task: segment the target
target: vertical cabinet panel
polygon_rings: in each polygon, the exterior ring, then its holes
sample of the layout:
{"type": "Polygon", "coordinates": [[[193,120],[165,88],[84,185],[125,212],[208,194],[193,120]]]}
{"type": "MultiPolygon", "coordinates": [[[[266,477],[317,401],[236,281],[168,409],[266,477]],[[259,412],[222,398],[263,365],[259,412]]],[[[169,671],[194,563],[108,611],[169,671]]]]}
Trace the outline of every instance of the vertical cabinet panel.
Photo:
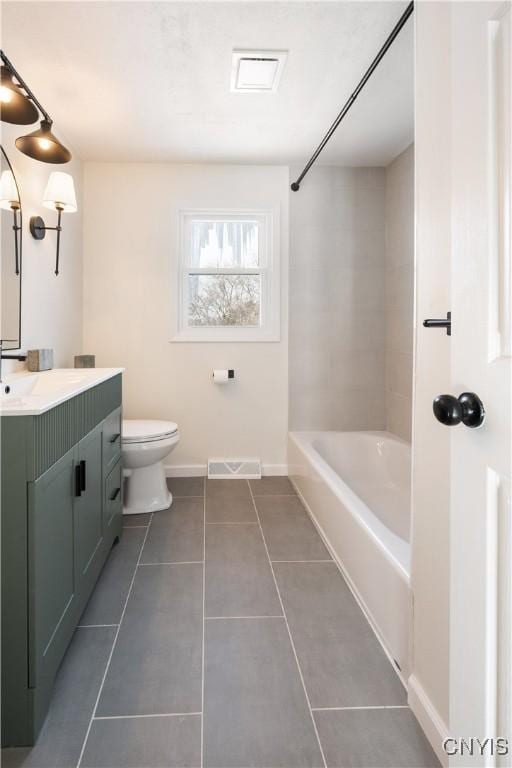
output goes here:
{"type": "Polygon", "coordinates": [[[102,503],[103,499],[102,482],[102,426],[100,425],[78,443],[78,462],[76,466],[74,478],[75,486],[74,511],[75,527],[75,564],[77,583],[84,581],[88,584],[90,580],[94,581],[98,571],[96,555],[102,541],[102,503]]]}
{"type": "Polygon", "coordinates": [[[103,464],[107,475],[119,457],[121,448],[121,407],[111,413],[105,420],[103,428],[103,464]]]}
{"type": "Polygon", "coordinates": [[[69,620],[73,613],[76,599],[76,584],[74,562],[73,469],[75,465],[75,449],[71,449],[37,480],[29,485],[29,559],[28,563],[30,660],[29,685],[34,688],[46,667],[53,667],[52,660],[60,656],[67,644],[72,632],[72,624],[69,620]]]}
{"type": "Polygon", "coordinates": [[[103,511],[103,529],[105,533],[108,529],[117,518],[121,521],[122,511],[123,496],[122,465],[120,457],[107,477],[105,481],[105,495],[103,511]]]}

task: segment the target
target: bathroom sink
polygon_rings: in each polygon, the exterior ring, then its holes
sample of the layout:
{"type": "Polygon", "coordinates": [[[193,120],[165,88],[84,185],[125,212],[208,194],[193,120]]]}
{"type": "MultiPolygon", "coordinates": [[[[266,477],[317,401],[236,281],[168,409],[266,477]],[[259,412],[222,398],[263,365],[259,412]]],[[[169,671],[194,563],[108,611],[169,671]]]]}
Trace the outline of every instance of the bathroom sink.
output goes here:
{"type": "Polygon", "coordinates": [[[70,387],[75,387],[92,378],[90,370],[84,371],[76,371],[73,369],[57,369],[38,373],[27,373],[15,374],[11,377],[6,377],[6,381],[2,383],[2,398],[9,398],[30,395],[45,395],[55,393],[66,389],[70,387]]]}
{"type": "Polygon", "coordinates": [[[11,399],[14,397],[24,396],[32,393],[33,389],[37,382],[37,374],[30,374],[26,375],[22,374],[14,374],[16,375],[6,377],[4,382],[2,382],[1,396],[2,400],[7,398],[11,399]]]}
{"type": "Polygon", "coordinates": [[[57,369],[55,370],[36,374],[36,381],[31,391],[32,395],[43,395],[55,393],[70,388],[75,388],[92,379],[98,375],[94,369],[83,371],[76,371],[73,369],[57,369]]]}
{"type": "Polygon", "coordinates": [[[42,413],[60,403],[124,371],[120,368],[96,368],[92,369],[57,369],[36,373],[23,372],[7,375],[2,382],[0,393],[0,414],[5,415],[36,415],[42,413]]]}

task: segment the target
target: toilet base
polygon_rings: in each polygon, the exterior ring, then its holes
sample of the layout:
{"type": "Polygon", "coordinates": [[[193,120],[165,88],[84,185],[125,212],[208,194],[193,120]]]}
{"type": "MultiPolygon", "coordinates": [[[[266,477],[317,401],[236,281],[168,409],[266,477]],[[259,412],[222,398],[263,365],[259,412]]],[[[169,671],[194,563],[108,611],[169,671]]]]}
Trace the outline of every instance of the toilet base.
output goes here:
{"type": "Polygon", "coordinates": [[[172,503],[172,496],[167,487],[166,478],[162,462],[158,462],[150,466],[130,469],[126,474],[125,481],[123,514],[128,515],[162,511],[169,508],[172,503]]]}

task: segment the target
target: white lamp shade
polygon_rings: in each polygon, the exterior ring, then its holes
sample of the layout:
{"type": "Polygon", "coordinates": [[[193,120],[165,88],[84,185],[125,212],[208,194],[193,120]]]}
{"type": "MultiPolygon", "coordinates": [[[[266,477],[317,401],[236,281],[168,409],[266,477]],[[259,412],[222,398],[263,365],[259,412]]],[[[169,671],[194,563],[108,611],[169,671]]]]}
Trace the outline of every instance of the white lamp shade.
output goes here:
{"type": "Polygon", "coordinates": [[[51,172],[43,197],[43,205],[53,210],[60,208],[65,212],[77,212],[77,205],[73,179],[70,174],[63,172],[51,172]]]}
{"type": "Polygon", "coordinates": [[[14,176],[11,170],[5,170],[1,173],[0,182],[0,207],[9,210],[13,209],[12,202],[19,207],[19,196],[14,176]]]}

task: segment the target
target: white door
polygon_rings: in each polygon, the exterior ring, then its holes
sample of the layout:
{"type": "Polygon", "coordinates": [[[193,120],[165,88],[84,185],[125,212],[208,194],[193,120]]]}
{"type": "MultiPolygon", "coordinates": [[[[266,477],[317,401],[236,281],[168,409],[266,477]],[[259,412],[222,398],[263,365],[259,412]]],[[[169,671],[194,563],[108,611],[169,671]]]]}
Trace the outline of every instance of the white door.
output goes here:
{"type": "MultiPolygon", "coordinates": [[[[512,352],[511,207],[511,43],[512,11],[510,2],[452,3],[452,134],[451,138],[452,232],[452,395],[472,391],[482,399],[486,414],[484,425],[476,429],[461,425],[445,428],[451,430],[451,469],[450,720],[449,727],[452,737],[508,737],[512,754],[511,579],[512,568],[511,483],[511,356],[512,352]]],[[[493,755],[489,744],[481,757],[467,755],[455,762],[465,765],[512,765],[512,758],[493,755]]]]}

